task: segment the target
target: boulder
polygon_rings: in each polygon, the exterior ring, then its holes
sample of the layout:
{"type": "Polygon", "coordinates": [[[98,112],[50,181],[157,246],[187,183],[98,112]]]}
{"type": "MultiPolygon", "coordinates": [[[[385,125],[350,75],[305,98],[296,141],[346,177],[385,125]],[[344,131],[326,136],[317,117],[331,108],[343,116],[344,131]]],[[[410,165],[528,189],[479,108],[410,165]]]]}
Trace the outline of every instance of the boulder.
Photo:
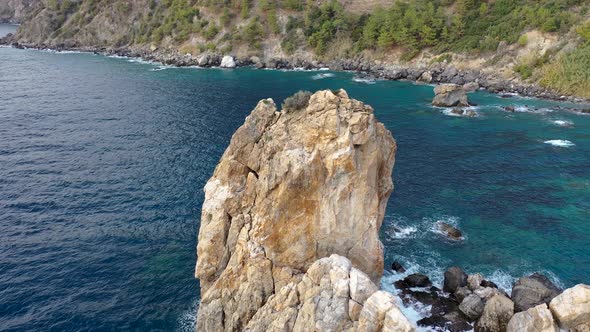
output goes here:
{"type": "Polygon", "coordinates": [[[233,56],[227,55],[223,57],[221,61],[220,67],[225,68],[234,68],[236,67],[236,63],[233,56]]]}
{"type": "Polygon", "coordinates": [[[554,320],[550,310],[548,309],[546,304],[544,303],[522,312],[516,313],[510,320],[507,326],[507,332],[559,332],[559,328],[554,320]]]}
{"type": "Polygon", "coordinates": [[[415,331],[415,327],[413,325],[401,312],[397,306],[394,297],[389,293],[382,291],[377,291],[366,301],[360,314],[357,331],[372,332],[390,331],[391,332],[411,332],[415,331]]]}
{"type": "Polygon", "coordinates": [[[454,84],[442,84],[435,87],[434,90],[435,96],[432,103],[434,106],[447,107],[465,107],[469,106],[467,95],[464,89],[460,85],[454,84]]]}
{"type": "Polygon", "coordinates": [[[456,288],[458,289],[454,292],[454,295],[458,302],[461,303],[465,297],[466,297],[471,294],[472,294],[472,292],[467,286],[463,286],[463,287],[456,288]]]}
{"type": "Polygon", "coordinates": [[[420,76],[418,80],[424,82],[428,83],[432,82],[433,78],[432,76],[432,72],[428,71],[424,71],[420,76]]]}
{"type": "Polygon", "coordinates": [[[517,109],[513,106],[504,106],[503,109],[508,112],[515,112],[516,110],[517,109]]]}
{"type": "Polygon", "coordinates": [[[508,323],[514,313],[514,304],[510,299],[502,295],[496,295],[489,299],[485,304],[483,312],[481,316],[475,325],[475,332],[502,332],[506,331],[508,323]]]}
{"type": "Polygon", "coordinates": [[[466,286],[468,277],[466,273],[462,269],[458,267],[450,267],[444,274],[444,280],[443,291],[450,293],[453,293],[460,287],[466,286]]]}
{"type": "Polygon", "coordinates": [[[350,301],[357,303],[369,292],[364,286],[367,280],[378,286],[383,272],[383,246],[378,237],[388,199],[393,188],[391,175],[395,156],[396,144],[389,131],[376,120],[371,107],[348,97],[344,90],[332,91],[327,90],[315,93],[296,110],[281,113],[272,99],[261,100],[242,126],[235,132],[213,175],[206,185],[197,245],[196,276],[200,279],[201,297],[197,321],[198,331],[230,331],[244,329],[263,307],[256,324],[264,330],[277,326],[292,326],[307,330],[327,331],[334,327],[350,326],[349,312],[360,311],[350,301]],[[366,275],[366,279],[353,277],[353,293],[350,289],[352,267],[366,275]],[[334,254],[344,256],[319,263],[314,262],[334,254]],[[278,307],[284,313],[272,318],[278,307]],[[321,293],[324,286],[332,291],[321,293]],[[350,270],[345,260],[350,260],[350,270]]]}
{"type": "Polygon", "coordinates": [[[497,295],[499,295],[508,296],[504,292],[496,288],[490,287],[482,287],[480,288],[475,290],[474,293],[476,294],[485,301],[497,295]]]}
{"type": "Polygon", "coordinates": [[[477,319],[482,315],[484,307],[484,303],[480,297],[475,294],[471,294],[465,297],[459,306],[459,308],[469,319],[473,321],[477,319]]]}
{"type": "Polygon", "coordinates": [[[570,332],[590,332],[590,322],[587,323],[583,324],[582,324],[575,327],[570,330],[570,332]]]}
{"type": "Polygon", "coordinates": [[[582,324],[590,324],[590,286],[583,284],[579,284],[571,288],[565,290],[564,292],[552,299],[549,305],[552,313],[559,323],[560,327],[564,329],[572,329],[581,326],[579,329],[583,328],[582,324]]]}
{"type": "Polygon", "coordinates": [[[473,291],[481,287],[482,287],[481,284],[484,280],[482,275],[478,273],[471,275],[468,276],[467,281],[467,282],[469,289],[473,291]]]}
{"type": "Polygon", "coordinates": [[[484,287],[485,288],[489,287],[490,288],[498,288],[498,287],[494,282],[487,280],[482,280],[480,284],[480,286],[484,287]]]}
{"type": "Polygon", "coordinates": [[[515,305],[515,311],[518,312],[523,311],[543,303],[548,303],[555,297],[561,293],[561,290],[556,286],[545,276],[539,273],[535,273],[529,276],[518,279],[513,287],[511,297],[515,305]]]}

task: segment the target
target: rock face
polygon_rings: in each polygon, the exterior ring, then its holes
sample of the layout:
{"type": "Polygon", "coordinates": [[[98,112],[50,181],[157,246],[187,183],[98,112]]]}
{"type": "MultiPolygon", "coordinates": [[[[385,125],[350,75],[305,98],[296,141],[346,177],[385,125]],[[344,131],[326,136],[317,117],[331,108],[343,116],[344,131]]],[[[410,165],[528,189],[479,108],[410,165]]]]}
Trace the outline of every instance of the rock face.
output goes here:
{"type": "Polygon", "coordinates": [[[447,107],[464,107],[469,106],[466,92],[461,85],[453,84],[442,84],[435,87],[434,90],[435,96],[432,103],[434,106],[447,107]]]}
{"type": "Polygon", "coordinates": [[[197,250],[196,276],[200,279],[201,299],[197,322],[198,331],[273,330],[307,330],[328,331],[335,327],[344,329],[353,328],[362,322],[365,298],[375,290],[383,272],[383,248],[379,238],[379,231],[384,215],[386,204],[393,187],[391,176],[396,150],[395,141],[382,124],[376,121],[371,107],[349,98],[344,90],[316,92],[297,109],[279,112],[271,99],[262,100],[233,136],[212,177],[206,185],[197,250]]]}
{"type": "Polygon", "coordinates": [[[539,273],[535,273],[529,276],[521,278],[514,284],[511,297],[515,304],[515,311],[518,312],[523,311],[543,303],[548,303],[562,291],[556,286],[545,276],[539,273]]]}
{"type": "Polygon", "coordinates": [[[590,326],[590,286],[582,284],[579,284],[574,287],[567,289],[561,294],[552,299],[550,303],[550,308],[560,325],[564,329],[577,329],[582,331],[590,326]]]}
{"type": "Polygon", "coordinates": [[[558,332],[559,328],[554,320],[550,310],[548,309],[546,304],[541,304],[526,311],[517,313],[511,318],[507,326],[507,332],[558,332]]]}

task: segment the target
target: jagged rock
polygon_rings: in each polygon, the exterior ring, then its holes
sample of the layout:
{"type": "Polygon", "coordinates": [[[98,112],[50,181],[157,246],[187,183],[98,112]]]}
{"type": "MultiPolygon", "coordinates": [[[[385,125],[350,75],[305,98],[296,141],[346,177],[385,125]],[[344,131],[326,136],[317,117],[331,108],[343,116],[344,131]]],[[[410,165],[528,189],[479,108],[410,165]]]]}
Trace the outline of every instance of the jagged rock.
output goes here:
{"type": "Polygon", "coordinates": [[[466,286],[468,277],[466,273],[460,268],[455,266],[450,268],[445,271],[444,276],[444,280],[443,291],[450,293],[453,293],[460,287],[466,286]]]}
{"type": "MultiPolygon", "coordinates": [[[[320,259],[312,264],[306,273],[295,281],[287,284],[270,297],[267,302],[259,309],[246,326],[245,331],[259,332],[272,331],[306,331],[310,330],[325,331],[343,331],[353,328],[366,301],[377,289],[366,275],[353,267],[351,263],[347,258],[336,255],[320,259]],[[358,292],[358,289],[370,291],[371,295],[364,291],[358,292]]],[[[373,305],[381,306],[389,304],[376,301],[373,305]]]]}
{"type": "Polygon", "coordinates": [[[221,61],[220,67],[225,68],[235,68],[236,66],[236,64],[233,56],[232,56],[227,55],[223,57],[221,61]]]}
{"type": "Polygon", "coordinates": [[[399,273],[404,273],[406,271],[404,267],[399,262],[395,261],[396,262],[393,262],[391,267],[393,271],[395,271],[399,273]]]}
{"type": "Polygon", "coordinates": [[[510,299],[502,295],[494,296],[486,302],[482,315],[475,325],[475,332],[504,332],[510,319],[514,313],[514,304],[510,299]]]}
{"type": "Polygon", "coordinates": [[[377,291],[366,301],[360,314],[358,326],[358,331],[369,332],[389,331],[390,332],[412,332],[416,330],[412,323],[408,321],[398,308],[392,295],[383,291],[377,291]]]}
{"type": "MultiPolygon", "coordinates": [[[[376,121],[371,107],[349,98],[344,90],[322,91],[313,94],[301,109],[279,112],[271,99],[262,100],[233,136],[212,177],[206,185],[197,250],[196,276],[200,279],[201,299],[197,322],[198,331],[233,331],[248,326],[253,316],[286,286],[305,282],[305,272],[315,284],[321,280],[310,267],[319,259],[334,254],[349,256],[354,268],[363,272],[374,284],[378,284],[383,272],[383,247],[378,237],[388,198],[393,188],[391,176],[396,147],[395,142],[384,126],[376,121]]],[[[308,315],[316,304],[326,310],[336,310],[349,316],[350,285],[342,281],[336,283],[338,299],[322,296],[306,307],[304,300],[292,329],[297,329],[299,319],[310,319],[308,315]]],[[[350,279],[342,269],[336,269],[339,279],[350,279]]],[[[356,287],[356,294],[364,294],[363,288],[356,287]]],[[[282,316],[273,321],[292,321],[282,316]]],[[[347,322],[331,322],[343,327],[347,322]]],[[[298,290],[299,299],[307,298],[298,290]]]]}
{"type": "Polygon", "coordinates": [[[523,311],[543,303],[549,303],[553,298],[561,293],[561,290],[556,286],[545,276],[539,273],[535,273],[529,276],[518,279],[513,287],[511,297],[515,304],[515,311],[518,312],[523,311]]]}
{"type": "Polygon", "coordinates": [[[581,326],[590,324],[590,286],[583,284],[579,284],[571,288],[565,290],[564,292],[552,299],[549,305],[551,311],[559,323],[560,327],[564,329],[572,329],[580,326],[579,331],[585,327],[581,326]]]}
{"type": "Polygon", "coordinates": [[[484,303],[478,295],[474,294],[470,294],[461,301],[459,308],[469,319],[474,320],[480,317],[483,312],[484,307],[484,303]]]}
{"type": "Polygon", "coordinates": [[[455,299],[456,298],[459,303],[463,301],[464,298],[471,294],[472,294],[472,292],[467,286],[463,286],[463,287],[456,288],[458,289],[454,292],[455,299]]]}
{"type": "Polygon", "coordinates": [[[496,288],[490,287],[484,287],[477,289],[473,292],[476,294],[485,301],[486,301],[494,296],[499,295],[508,296],[504,292],[496,288]]]}
{"type": "Polygon", "coordinates": [[[510,320],[507,326],[507,332],[558,332],[559,329],[550,311],[545,303],[542,304],[522,312],[516,313],[510,320]]]}
{"type": "Polygon", "coordinates": [[[469,106],[466,92],[463,90],[462,86],[455,84],[442,84],[435,87],[434,90],[435,96],[432,103],[434,106],[447,107],[465,107],[469,106]]]}
{"type": "Polygon", "coordinates": [[[471,275],[468,276],[467,281],[467,282],[469,289],[473,291],[481,287],[481,284],[484,280],[482,275],[478,273],[471,275]]]}

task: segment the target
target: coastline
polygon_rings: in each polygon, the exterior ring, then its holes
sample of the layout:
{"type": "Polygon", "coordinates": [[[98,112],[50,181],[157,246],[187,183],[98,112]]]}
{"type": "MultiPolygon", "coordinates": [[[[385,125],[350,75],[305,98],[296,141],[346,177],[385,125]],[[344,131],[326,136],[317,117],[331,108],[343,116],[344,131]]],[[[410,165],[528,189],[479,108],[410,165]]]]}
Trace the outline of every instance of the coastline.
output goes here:
{"type": "MultiPolygon", "coordinates": [[[[296,57],[288,58],[278,58],[240,57],[230,56],[234,59],[235,67],[253,67],[259,69],[298,70],[315,70],[328,69],[334,71],[347,71],[364,75],[368,78],[398,81],[408,81],[429,84],[440,84],[449,83],[461,85],[477,83],[477,90],[485,90],[492,93],[511,95],[578,104],[582,105],[590,103],[590,99],[580,97],[563,95],[537,85],[508,80],[484,73],[480,70],[462,70],[445,63],[436,63],[429,66],[420,66],[373,63],[369,61],[360,59],[346,59],[331,61],[308,60],[296,57]]],[[[216,53],[205,52],[199,55],[181,54],[177,51],[163,51],[156,49],[150,50],[140,47],[125,47],[112,48],[108,47],[86,46],[52,45],[29,43],[21,43],[12,39],[13,34],[0,38],[0,45],[9,46],[20,49],[52,50],[59,52],[71,51],[132,58],[178,67],[191,67],[210,68],[221,67],[223,55],[216,53]]]]}

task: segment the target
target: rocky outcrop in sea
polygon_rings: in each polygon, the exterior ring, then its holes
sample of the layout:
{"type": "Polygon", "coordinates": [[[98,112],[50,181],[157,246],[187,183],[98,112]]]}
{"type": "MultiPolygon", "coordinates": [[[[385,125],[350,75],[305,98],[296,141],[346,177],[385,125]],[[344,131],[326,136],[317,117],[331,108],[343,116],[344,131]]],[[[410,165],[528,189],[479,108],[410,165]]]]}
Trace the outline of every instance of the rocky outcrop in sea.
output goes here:
{"type": "Polygon", "coordinates": [[[349,97],[344,90],[332,91],[325,90],[312,94],[301,92],[285,100],[280,111],[272,99],[262,100],[236,132],[206,187],[197,249],[198,255],[196,274],[201,284],[201,303],[198,311],[197,330],[205,331],[414,331],[414,327],[401,312],[393,295],[377,289],[383,272],[383,247],[378,237],[387,202],[393,187],[391,174],[395,158],[396,144],[390,132],[376,120],[371,107],[349,97]]]}

